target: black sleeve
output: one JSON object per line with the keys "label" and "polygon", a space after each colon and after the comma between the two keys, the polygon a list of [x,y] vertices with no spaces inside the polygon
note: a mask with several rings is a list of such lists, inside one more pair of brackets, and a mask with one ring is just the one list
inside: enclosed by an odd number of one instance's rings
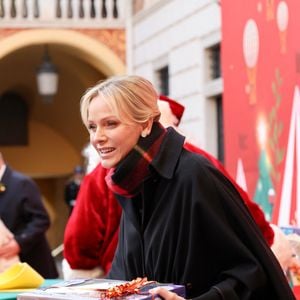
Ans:
{"label": "black sleeve", "polygon": [[[229,299],[233,300],[244,299],[264,299],[266,291],[273,294],[273,299],[295,299],[287,280],[277,260],[262,235],[258,227],[238,192],[229,180],[221,173],[213,167],[209,167],[202,170],[205,174],[204,179],[206,202],[202,207],[207,215],[206,225],[209,221],[213,225],[208,230],[213,239],[207,240],[216,264],[223,264],[223,268],[219,275],[218,282],[214,285],[205,293],[196,298],[198,300]],[[226,259],[218,261],[218,251],[224,251]]]}
{"label": "black sleeve", "polygon": [[39,238],[43,236],[50,225],[49,217],[45,208],[42,201],[40,192],[35,182],[28,178],[25,178],[21,184],[22,202],[21,206],[22,212],[22,226],[18,227],[15,233],[15,238],[21,248],[22,253],[26,253],[30,251],[35,245],[35,243],[39,243]]}

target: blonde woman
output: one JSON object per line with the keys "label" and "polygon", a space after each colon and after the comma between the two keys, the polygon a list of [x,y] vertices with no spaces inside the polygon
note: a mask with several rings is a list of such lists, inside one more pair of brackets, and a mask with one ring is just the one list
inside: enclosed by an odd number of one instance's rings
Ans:
{"label": "blonde woman", "polygon": [[[107,184],[116,196],[123,210],[120,226],[119,242],[108,278],[126,280],[143,277],[161,282],[170,282],[186,285],[186,298],[205,299],[295,299],[280,266],[263,237],[236,189],[227,178],[204,157],[184,149],[184,137],[171,127],[166,129],[159,123],[160,113],[157,104],[158,96],[150,81],[138,76],[124,76],[111,78],[89,89],[81,100],[81,115],[90,135],[90,141],[100,154],[102,167],[110,169],[106,178]],[[167,300],[181,298],[168,291],[155,290]]]}

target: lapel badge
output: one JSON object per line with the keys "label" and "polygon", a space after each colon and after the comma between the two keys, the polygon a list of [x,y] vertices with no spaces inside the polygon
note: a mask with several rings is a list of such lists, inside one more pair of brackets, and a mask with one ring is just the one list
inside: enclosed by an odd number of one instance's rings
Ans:
{"label": "lapel badge", "polygon": [[5,192],[6,191],[6,187],[1,181],[0,183],[0,194]]}

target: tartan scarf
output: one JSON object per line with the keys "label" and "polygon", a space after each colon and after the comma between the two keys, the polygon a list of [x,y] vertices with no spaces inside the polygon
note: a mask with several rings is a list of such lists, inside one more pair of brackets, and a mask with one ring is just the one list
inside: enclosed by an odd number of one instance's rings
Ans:
{"label": "tartan scarf", "polygon": [[110,169],[105,179],[108,186],[112,191],[114,193],[125,197],[130,198],[138,194],[145,179],[147,179],[150,174],[149,166],[157,153],[166,133],[166,129],[158,122],[154,122],[150,135],[144,138],[141,137],[138,142],[124,159],[119,164],[116,168]]}

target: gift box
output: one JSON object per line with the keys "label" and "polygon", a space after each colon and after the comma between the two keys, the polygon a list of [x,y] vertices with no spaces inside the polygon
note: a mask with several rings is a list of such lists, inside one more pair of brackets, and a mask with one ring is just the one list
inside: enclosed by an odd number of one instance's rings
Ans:
{"label": "gift box", "polygon": [[281,228],[283,232],[287,235],[291,234],[295,234],[300,235],[300,227],[290,226],[282,226],[279,228]]}
{"label": "gift box", "polygon": [[[152,300],[153,296],[149,293],[149,289],[157,287],[163,287],[177,294],[182,297],[185,297],[185,287],[181,285],[165,284],[145,280],[145,279],[137,279],[131,282],[105,279],[77,279],[73,280],[63,281],[43,289],[37,289],[31,292],[22,293],[18,295],[17,299],[20,300],[38,299],[43,300],[59,300],[63,299],[86,300],[98,299],[107,300],[119,299],[130,300]],[[139,283],[142,280],[142,284]]]}

